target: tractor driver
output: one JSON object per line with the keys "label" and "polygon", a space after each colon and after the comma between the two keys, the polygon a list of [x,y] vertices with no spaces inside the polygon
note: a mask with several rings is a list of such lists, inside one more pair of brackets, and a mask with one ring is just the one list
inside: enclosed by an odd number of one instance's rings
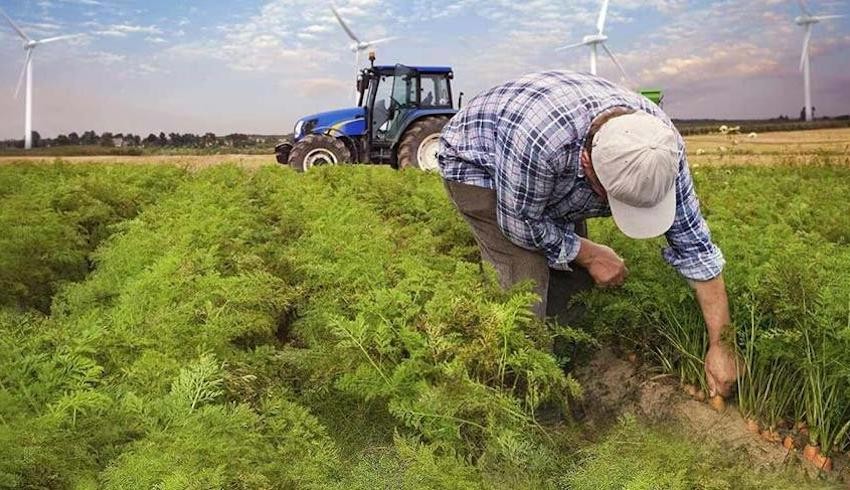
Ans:
{"label": "tractor driver", "polygon": [[[687,163],[683,139],[660,108],[641,95],[590,74],[552,71],[529,75],[488,90],[470,101],[444,128],[440,141],[439,166],[451,199],[470,226],[484,260],[493,265],[505,289],[523,280],[533,280],[540,299],[533,311],[541,318],[567,303],[570,295],[594,283],[600,287],[620,287],[629,273],[622,258],[613,249],[586,238],[584,219],[611,215],[619,229],[630,238],[643,239],[665,235],[668,243],[662,257],[689,281],[694,290],[707,327],[710,344],[704,363],[710,394],[727,396],[737,376],[734,355],[723,339],[731,319],[722,271],[725,261],[702,216]],[[553,298],[550,276],[566,278],[567,287],[560,295]]]}

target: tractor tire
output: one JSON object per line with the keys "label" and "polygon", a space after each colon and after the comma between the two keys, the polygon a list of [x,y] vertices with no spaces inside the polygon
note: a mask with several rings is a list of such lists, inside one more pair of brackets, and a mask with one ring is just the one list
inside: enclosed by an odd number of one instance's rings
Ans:
{"label": "tractor tire", "polygon": [[337,139],[327,135],[312,134],[305,137],[295,144],[290,153],[289,158],[289,165],[295,170],[299,172],[305,172],[314,166],[343,164],[350,162],[350,152],[343,142]]}
{"label": "tractor tire", "polygon": [[449,119],[445,117],[429,117],[413,123],[405,132],[398,147],[398,169],[412,168],[427,171],[439,171],[436,154],[439,148],[439,140],[441,131]]}

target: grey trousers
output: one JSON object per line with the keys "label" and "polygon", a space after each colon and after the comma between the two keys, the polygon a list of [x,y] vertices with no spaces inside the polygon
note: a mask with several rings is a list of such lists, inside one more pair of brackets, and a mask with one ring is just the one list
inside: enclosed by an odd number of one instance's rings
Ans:
{"label": "grey trousers", "polygon": [[[498,225],[496,213],[496,195],[495,190],[444,180],[447,191],[460,213],[470,226],[481,253],[482,260],[492,264],[498,274],[501,286],[506,289],[524,280],[531,280],[535,283],[534,290],[542,300],[534,306],[534,313],[540,318],[553,317],[563,324],[572,323],[582,312],[570,306],[570,300],[576,293],[593,287],[593,280],[584,268],[575,263],[569,264],[574,271],[565,271],[550,269],[547,261],[542,252],[519,247],[505,237]],[[576,224],[576,232],[581,236],[586,237],[586,225],[583,221]]]}

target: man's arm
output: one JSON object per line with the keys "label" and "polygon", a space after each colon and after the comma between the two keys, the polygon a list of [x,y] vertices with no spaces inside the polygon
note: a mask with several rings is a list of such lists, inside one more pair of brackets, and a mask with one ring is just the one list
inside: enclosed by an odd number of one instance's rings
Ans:
{"label": "man's arm", "polygon": [[705,359],[705,370],[710,396],[720,395],[725,397],[730,394],[732,386],[737,378],[737,367],[732,345],[729,336],[734,333],[731,329],[731,320],[729,311],[728,298],[722,274],[713,279],[706,281],[691,281],[706,324],[709,340],[709,349]]}
{"label": "man's arm", "polygon": [[676,181],[677,203],[676,216],[673,225],[666,235],[669,245],[663,252],[664,259],[672,265],[687,279],[694,289],[708,331],[709,347],[705,360],[705,369],[710,395],[727,396],[737,377],[734,350],[729,340],[730,318],[728,299],[722,272],[725,261],[721,252],[712,242],[709,230],[702,215],[683,149],[683,154],[680,171]]}

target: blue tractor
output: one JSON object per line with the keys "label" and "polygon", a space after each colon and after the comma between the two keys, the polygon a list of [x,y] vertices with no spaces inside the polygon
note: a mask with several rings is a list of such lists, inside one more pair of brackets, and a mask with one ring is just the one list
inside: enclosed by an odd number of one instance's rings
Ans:
{"label": "blue tractor", "polygon": [[371,67],[361,70],[357,81],[358,107],[319,113],[301,118],[296,122],[292,141],[280,144],[275,149],[277,161],[290,166],[297,171],[304,172],[315,166],[363,162],[390,164],[399,169],[412,168],[429,171],[438,170],[437,155],[440,134],[444,125],[458,111],[453,104],[451,86],[453,72],[450,67],[434,66],[374,65],[374,54],[370,53]]}

